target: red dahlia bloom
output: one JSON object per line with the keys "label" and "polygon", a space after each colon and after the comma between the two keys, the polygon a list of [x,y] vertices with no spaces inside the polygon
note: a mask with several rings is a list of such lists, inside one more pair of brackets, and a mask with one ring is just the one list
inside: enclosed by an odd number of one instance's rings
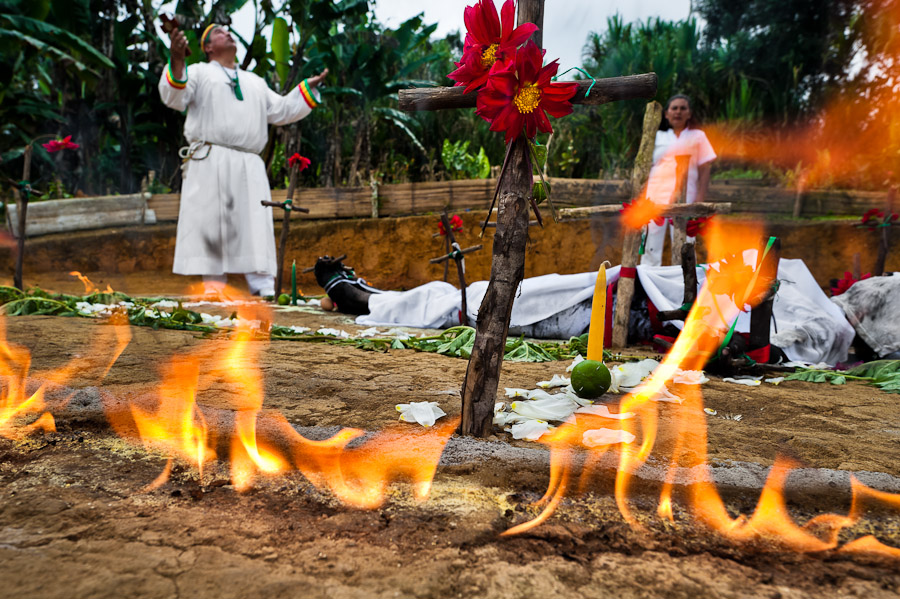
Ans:
{"label": "red dahlia bloom", "polygon": [[309,167],[311,163],[311,160],[296,153],[288,159],[289,168],[299,164],[299,171],[302,171]]}
{"label": "red dahlia bloom", "polygon": [[460,62],[454,64],[459,68],[447,76],[457,82],[455,86],[466,86],[465,93],[475,90],[486,82],[492,67],[496,64],[512,58],[517,48],[527,40],[539,28],[530,22],[515,28],[515,0],[508,0],[503,4],[500,19],[492,0],[479,0],[476,4],[465,9],[464,18],[467,30],[463,54]]}
{"label": "red dahlia bloom", "polygon": [[71,135],[62,139],[52,140],[47,143],[42,144],[42,145],[48,153],[53,153],[67,149],[76,149],[80,147],[78,144],[71,142]]}
{"label": "red dahlia bloom", "polygon": [[527,138],[533,138],[538,130],[549,134],[553,130],[545,112],[557,119],[573,112],[570,101],[577,89],[577,83],[552,83],[551,78],[556,74],[559,65],[556,60],[542,67],[543,53],[534,42],[529,42],[517,52],[515,59],[493,69],[485,87],[478,95],[476,113],[490,123],[492,131],[505,131],[507,144],[516,138],[525,127]]}
{"label": "red dahlia bloom", "polygon": [[[851,273],[847,271],[844,274],[844,278],[836,281],[836,286],[831,288],[832,297],[843,294],[847,291],[858,281],[854,279]],[[871,273],[864,273],[859,280],[864,280],[871,277]]]}
{"label": "red dahlia bloom", "polygon": [[686,227],[686,235],[689,237],[694,237],[705,234],[708,224],[712,217],[699,217],[688,220]]}
{"label": "red dahlia bloom", "polygon": [[[451,229],[455,233],[460,233],[463,229],[463,221],[459,215],[453,215],[449,220]],[[439,220],[438,225],[439,234],[442,236],[446,236],[446,232],[444,228],[443,222]]]}

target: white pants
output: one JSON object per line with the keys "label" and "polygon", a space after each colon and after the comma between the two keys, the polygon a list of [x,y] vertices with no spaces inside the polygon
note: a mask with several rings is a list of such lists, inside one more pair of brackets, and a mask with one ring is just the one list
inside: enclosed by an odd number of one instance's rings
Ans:
{"label": "white pants", "polygon": [[[274,295],[275,276],[271,275],[258,273],[246,273],[245,276],[251,294],[261,296]],[[215,293],[221,291],[225,286],[227,282],[227,275],[203,275],[204,292],[209,293]]]}
{"label": "white pants", "polygon": [[[641,257],[640,264],[650,266],[661,266],[666,230],[670,225],[669,219],[665,219],[662,225],[656,225],[652,219],[648,225],[647,237],[644,249],[644,253]],[[670,226],[670,237],[674,240],[674,226]],[[686,243],[693,243],[696,239],[692,237],[686,237]]]}

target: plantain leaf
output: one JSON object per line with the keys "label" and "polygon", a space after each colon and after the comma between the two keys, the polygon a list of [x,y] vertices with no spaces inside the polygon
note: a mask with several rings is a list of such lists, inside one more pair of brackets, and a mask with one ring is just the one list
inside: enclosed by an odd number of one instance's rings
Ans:
{"label": "plantain leaf", "polygon": [[285,18],[277,17],[274,21],[271,41],[271,45],[276,67],[276,71],[281,85],[281,89],[285,90],[290,82],[287,81],[290,71],[290,65],[289,63],[291,54],[289,36],[289,28]]}

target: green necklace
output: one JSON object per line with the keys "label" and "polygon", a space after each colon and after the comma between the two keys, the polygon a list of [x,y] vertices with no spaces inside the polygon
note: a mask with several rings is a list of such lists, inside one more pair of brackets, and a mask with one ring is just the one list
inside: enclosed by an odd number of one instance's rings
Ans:
{"label": "green necklace", "polygon": [[230,84],[233,89],[235,96],[237,100],[241,101],[243,100],[243,96],[241,91],[240,84],[238,77],[238,70],[239,69],[235,68],[235,72],[233,78],[221,63],[219,63],[223,71],[230,80]]}

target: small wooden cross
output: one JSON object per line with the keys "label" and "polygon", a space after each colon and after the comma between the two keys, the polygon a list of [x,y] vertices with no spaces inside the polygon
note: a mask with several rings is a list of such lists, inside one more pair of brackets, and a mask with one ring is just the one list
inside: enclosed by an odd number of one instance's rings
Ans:
{"label": "small wooden cross", "polygon": [[[499,184],[499,200],[496,231],[493,243],[491,277],[477,318],[476,335],[461,393],[462,411],[460,430],[461,434],[485,437],[492,433],[493,412],[513,304],[519,285],[524,277],[530,203],[533,198],[532,167],[528,142],[524,136],[520,134],[507,148],[506,168]],[[581,82],[572,102],[577,104],[602,104],[617,100],[653,97],[657,90],[656,74],[649,74]],[[462,86],[403,90],[398,93],[400,110],[432,110],[475,107],[477,93],[464,94]],[[544,0],[518,0],[518,23],[534,23],[539,29],[531,37],[541,47],[544,6]]]}
{"label": "small wooden cross", "polygon": [[304,213],[309,213],[309,209],[293,206],[293,197],[296,185],[299,168],[298,164],[290,167],[290,179],[285,201],[283,202],[261,201],[261,205],[281,208],[284,212],[281,234],[277,259],[277,271],[275,283],[275,298],[277,299],[281,293],[282,289],[284,265],[286,246],[290,225],[291,215],[292,211],[296,211]]}
{"label": "small wooden cross", "polygon": [[466,295],[467,285],[465,278],[464,255],[470,253],[483,249],[482,244],[463,249],[461,249],[455,239],[446,210],[441,213],[441,221],[443,225],[449,245],[453,249],[445,255],[430,260],[431,265],[443,262],[447,265],[451,259],[455,261],[460,284],[460,289],[462,297],[461,302],[460,324],[468,326],[467,309],[467,299]]}

